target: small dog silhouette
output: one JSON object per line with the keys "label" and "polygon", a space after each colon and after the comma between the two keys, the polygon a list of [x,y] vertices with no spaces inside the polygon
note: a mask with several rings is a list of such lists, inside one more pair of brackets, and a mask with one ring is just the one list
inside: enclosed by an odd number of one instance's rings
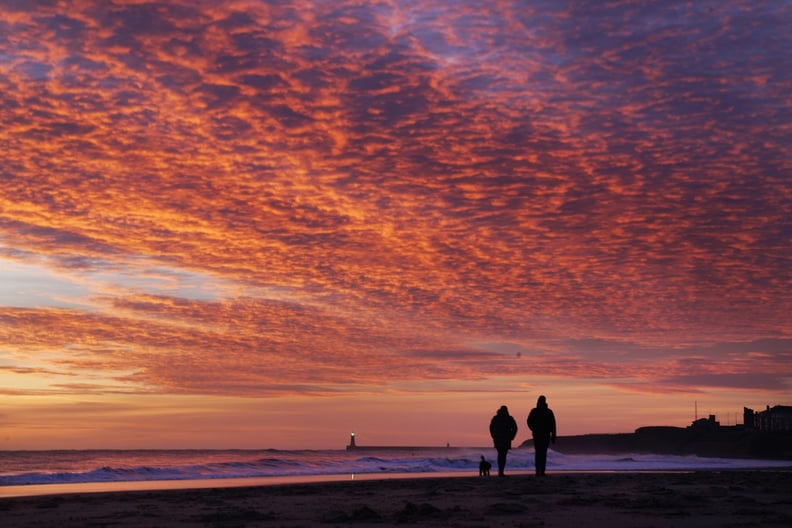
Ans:
{"label": "small dog silhouette", "polygon": [[479,475],[482,476],[490,476],[491,463],[486,460],[482,454],[481,459],[479,466]]}

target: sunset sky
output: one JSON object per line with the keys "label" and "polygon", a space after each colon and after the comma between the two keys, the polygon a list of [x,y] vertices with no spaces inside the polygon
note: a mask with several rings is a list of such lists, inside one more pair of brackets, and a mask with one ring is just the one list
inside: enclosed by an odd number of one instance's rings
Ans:
{"label": "sunset sky", "polygon": [[559,435],[629,431],[644,425],[688,425],[695,417],[715,413],[723,424],[742,423],[741,408],[792,403],[792,3],[783,0],[619,1],[249,0],[0,0],[0,449],[85,448],[342,448],[354,430],[361,444],[489,445],[488,422],[500,404],[507,404],[519,423],[518,443],[529,438],[524,419],[542,393],[559,420]]}

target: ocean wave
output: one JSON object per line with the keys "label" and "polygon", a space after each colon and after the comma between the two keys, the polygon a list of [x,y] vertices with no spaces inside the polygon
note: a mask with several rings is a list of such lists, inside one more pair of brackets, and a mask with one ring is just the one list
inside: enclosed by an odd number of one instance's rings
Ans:
{"label": "ocean wave", "polygon": [[[18,463],[15,471],[0,473],[0,486],[39,484],[208,479],[321,475],[328,474],[409,473],[466,472],[477,475],[479,459],[483,454],[490,462],[495,460],[495,450],[458,450],[453,454],[439,453],[429,450],[412,453],[386,452],[362,456],[354,451],[335,451],[267,452],[269,456],[248,458],[251,454],[243,452],[191,452],[187,454],[162,452],[134,456],[120,452],[115,452],[112,458],[115,463],[91,466],[95,461],[88,453],[81,463],[77,457],[72,463],[75,469],[68,471],[25,471]],[[566,455],[550,450],[548,457],[548,471],[662,471],[712,469],[736,469],[779,466],[790,467],[790,461],[749,460],[642,454],[602,455]],[[506,471],[533,471],[533,449],[515,449],[510,452]],[[34,465],[39,470],[45,462],[39,461]]]}

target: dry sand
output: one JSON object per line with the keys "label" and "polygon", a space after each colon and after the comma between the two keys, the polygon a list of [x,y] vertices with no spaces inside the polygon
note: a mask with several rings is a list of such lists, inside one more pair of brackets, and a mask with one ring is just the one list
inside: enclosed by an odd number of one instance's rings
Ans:
{"label": "dry sand", "polygon": [[336,526],[373,527],[400,525],[423,527],[610,527],[697,527],[792,526],[792,472],[772,470],[676,473],[551,474],[544,478],[522,475],[499,478],[458,477],[373,480],[212,489],[91,493],[0,499],[0,524],[3,528],[34,527],[332,527]]}

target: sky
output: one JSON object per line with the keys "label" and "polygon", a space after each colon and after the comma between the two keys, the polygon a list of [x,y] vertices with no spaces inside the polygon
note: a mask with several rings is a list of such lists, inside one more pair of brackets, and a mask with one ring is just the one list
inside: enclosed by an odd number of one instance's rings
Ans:
{"label": "sky", "polygon": [[520,426],[517,443],[530,438],[524,419],[542,393],[558,418],[559,435],[630,431],[645,425],[687,426],[694,418],[715,414],[723,425],[742,423],[742,409],[792,403],[792,20],[792,2],[777,0],[626,1],[249,0],[0,0],[0,449],[103,448],[343,448],[354,430],[359,445],[489,445],[488,422],[500,405],[507,404]]}

